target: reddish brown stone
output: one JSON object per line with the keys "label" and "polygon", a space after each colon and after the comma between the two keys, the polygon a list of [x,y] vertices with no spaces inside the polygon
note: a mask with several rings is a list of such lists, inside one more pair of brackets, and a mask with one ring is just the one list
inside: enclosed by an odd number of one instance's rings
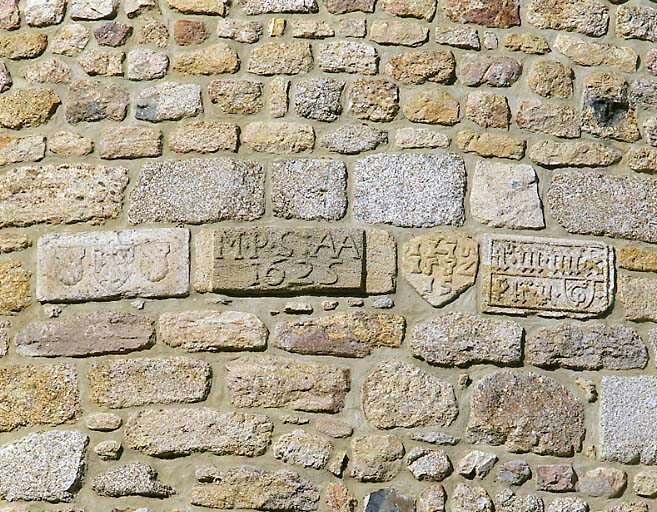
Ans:
{"label": "reddish brown stone", "polygon": [[453,21],[463,23],[473,23],[490,27],[505,28],[520,25],[520,21],[518,0],[442,0],[443,11],[446,17]]}
{"label": "reddish brown stone", "polygon": [[202,21],[184,20],[177,20],[174,25],[174,38],[177,44],[185,46],[186,45],[202,43],[209,35],[206,23]]}

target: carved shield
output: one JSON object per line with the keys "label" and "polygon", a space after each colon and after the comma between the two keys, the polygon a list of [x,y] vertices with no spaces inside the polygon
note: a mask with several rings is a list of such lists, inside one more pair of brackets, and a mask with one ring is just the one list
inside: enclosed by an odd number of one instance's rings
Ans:
{"label": "carved shield", "polygon": [[170,252],[170,244],[166,242],[156,242],[151,241],[141,244],[137,247],[138,265],[141,275],[151,282],[158,282],[165,278],[169,271],[169,266],[167,256]]}
{"label": "carved shield", "polygon": [[110,292],[118,292],[133,273],[132,265],[134,261],[134,249],[130,246],[115,245],[107,247],[94,249],[94,269],[97,282],[104,288]]}
{"label": "carved shield", "polygon": [[84,273],[84,269],[83,260],[86,253],[84,247],[61,247],[52,249],[52,268],[54,268],[54,275],[61,283],[67,286],[73,286],[77,284],[82,280]]}

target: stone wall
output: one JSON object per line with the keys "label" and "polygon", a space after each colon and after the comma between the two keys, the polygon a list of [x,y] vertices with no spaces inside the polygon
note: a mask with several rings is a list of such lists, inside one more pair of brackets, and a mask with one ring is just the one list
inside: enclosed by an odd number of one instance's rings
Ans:
{"label": "stone wall", "polygon": [[188,512],[215,509],[251,509],[279,512],[657,512],[657,329],[657,177],[657,64],[657,3],[644,0],[191,0],[0,0],[0,490],[0,512]]}

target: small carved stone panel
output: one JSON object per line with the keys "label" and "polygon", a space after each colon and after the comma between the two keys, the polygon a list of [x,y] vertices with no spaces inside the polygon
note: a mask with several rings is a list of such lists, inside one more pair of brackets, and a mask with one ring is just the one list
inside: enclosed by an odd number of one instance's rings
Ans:
{"label": "small carved stone panel", "polygon": [[512,314],[537,314],[545,316],[566,316],[580,318],[596,316],[605,312],[613,303],[614,275],[614,255],[612,247],[600,242],[515,236],[486,235],[483,242],[482,265],[482,311]]}
{"label": "small carved stone panel", "polygon": [[402,249],[401,271],[405,278],[425,300],[435,307],[439,307],[449,303],[474,284],[479,260],[478,245],[473,239],[461,233],[449,231],[440,231],[427,235],[419,236],[408,241]]}
{"label": "small carved stone panel", "polygon": [[37,298],[43,302],[70,302],[125,297],[173,297],[186,295],[189,290],[189,231],[184,228],[89,232],[45,235],[39,240],[37,250]]}
{"label": "small carved stone panel", "polygon": [[310,229],[254,228],[232,228],[201,232],[196,242],[197,259],[196,290],[201,291],[255,293],[261,294],[297,291],[322,291],[361,290],[364,283],[364,231],[356,229]]}

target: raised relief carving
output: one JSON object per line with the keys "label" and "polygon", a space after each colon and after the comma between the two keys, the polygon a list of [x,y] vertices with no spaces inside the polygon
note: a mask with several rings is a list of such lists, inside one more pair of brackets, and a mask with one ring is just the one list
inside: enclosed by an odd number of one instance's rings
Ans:
{"label": "raised relief carving", "polygon": [[477,242],[464,234],[454,231],[439,231],[430,234],[416,237],[404,244],[402,248],[401,270],[404,277],[426,301],[436,308],[449,303],[475,283],[479,258]]}
{"label": "raised relief carving", "polygon": [[584,318],[603,314],[613,303],[614,271],[614,255],[612,247],[600,242],[515,236],[486,235],[484,239],[482,259],[482,311],[512,314],[528,314],[533,313],[545,316]]}

